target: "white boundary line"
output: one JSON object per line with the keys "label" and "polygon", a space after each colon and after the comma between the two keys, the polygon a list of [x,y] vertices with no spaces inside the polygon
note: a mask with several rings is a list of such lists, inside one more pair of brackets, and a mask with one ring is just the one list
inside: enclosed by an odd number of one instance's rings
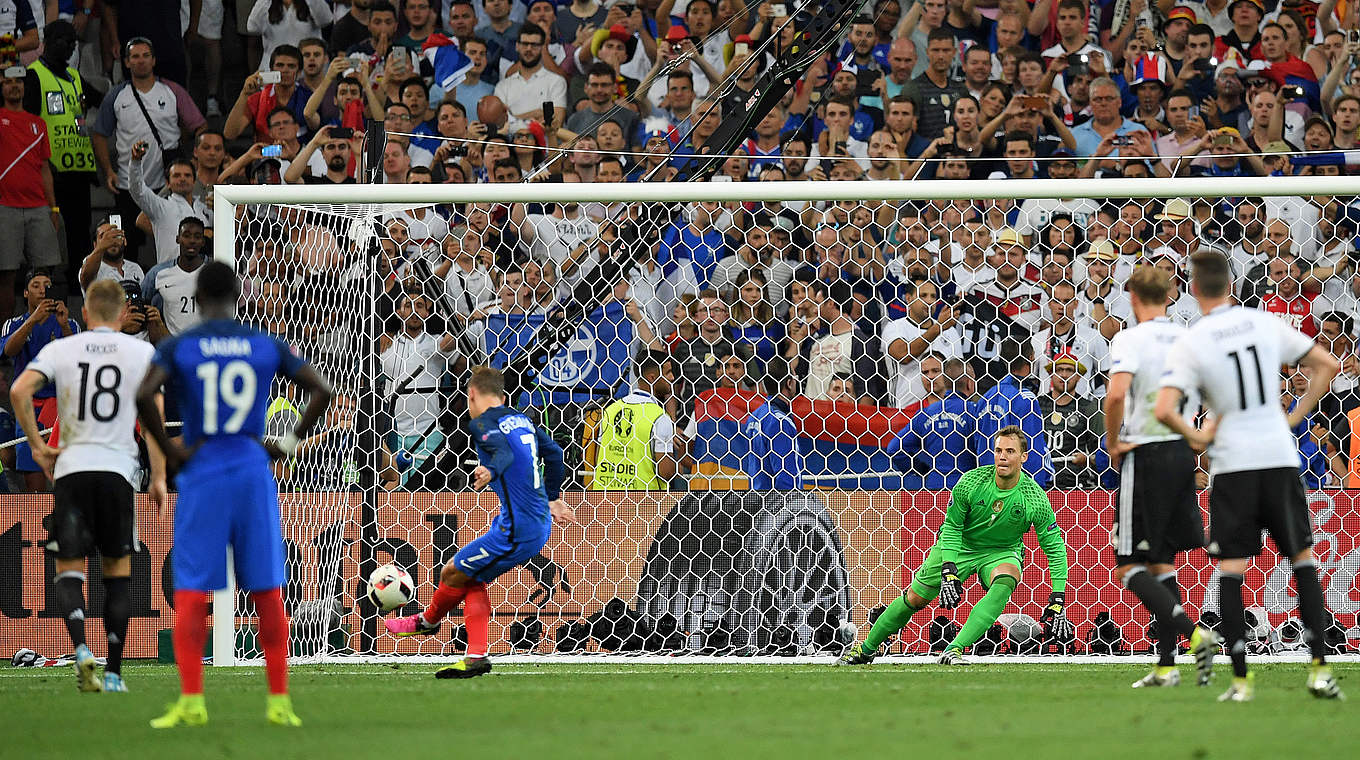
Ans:
{"label": "white boundary line", "polygon": [[[789,665],[795,666],[830,665],[836,658],[829,655],[782,657],[774,656],[659,655],[577,654],[526,655],[492,656],[493,664],[552,666],[561,665],[606,665],[673,666],[696,665],[750,666]],[[1155,661],[1155,654],[1138,654],[1125,656],[1095,655],[1038,655],[968,656],[969,663],[992,665],[1146,665]],[[292,659],[291,665],[435,665],[457,661],[461,657],[426,655],[334,656]],[[890,655],[877,658],[874,665],[935,665],[937,655]],[[1250,664],[1304,663],[1308,661],[1307,651],[1249,657]],[[1328,656],[1330,663],[1360,663],[1360,653]],[[237,659],[235,664],[243,666],[263,666],[263,659]],[[1178,656],[1178,664],[1193,664],[1193,656]],[[1218,660],[1228,662],[1224,654]]]}

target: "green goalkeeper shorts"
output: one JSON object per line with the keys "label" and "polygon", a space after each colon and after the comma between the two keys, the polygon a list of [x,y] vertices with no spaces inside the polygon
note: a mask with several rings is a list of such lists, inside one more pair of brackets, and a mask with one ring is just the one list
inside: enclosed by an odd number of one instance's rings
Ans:
{"label": "green goalkeeper shorts", "polygon": [[[1016,547],[1007,549],[992,549],[979,551],[967,550],[959,551],[955,563],[958,570],[960,581],[965,581],[976,573],[984,588],[989,588],[991,578],[997,567],[1003,564],[1012,564],[1023,570],[1023,547]],[[943,563],[940,549],[937,544],[929,552],[924,562],[916,572],[910,586],[911,590],[923,599],[932,600],[938,595],[941,582],[941,568]]]}

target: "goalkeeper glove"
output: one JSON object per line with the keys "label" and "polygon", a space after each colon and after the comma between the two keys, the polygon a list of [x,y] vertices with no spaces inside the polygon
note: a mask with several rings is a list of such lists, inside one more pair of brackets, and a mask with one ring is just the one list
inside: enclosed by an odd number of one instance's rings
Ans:
{"label": "goalkeeper glove", "polygon": [[953,609],[960,604],[963,593],[963,589],[956,566],[953,562],[944,562],[941,571],[942,578],[938,598],[941,607],[945,609]]}
{"label": "goalkeeper glove", "polygon": [[1041,618],[1041,622],[1047,638],[1051,639],[1064,640],[1071,638],[1074,632],[1072,625],[1065,615],[1065,594],[1061,592],[1052,592]]}

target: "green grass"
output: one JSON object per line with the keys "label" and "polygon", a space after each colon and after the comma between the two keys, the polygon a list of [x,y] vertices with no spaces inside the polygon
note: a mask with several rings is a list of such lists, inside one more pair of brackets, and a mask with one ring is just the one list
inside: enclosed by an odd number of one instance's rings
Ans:
{"label": "green grass", "polygon": [[[702,665],[501,665],[489,676],[469,681],[435,681],[432,665],[304,666],[293,669],[292,694],[304,727],[286,730],[265,725],[262,669],[206,669],[210,724],[205,728],[153,731],[146,725],[177,692],[176,673],[168,666],[133,664],[124,669],[132,692],[124,695],[78,695],[70,669],[0,670],[1,757],[162,758],[418,758],[701,758],[963,758],[991,756],[1002,758],[1181,758],[1354,757],[1360,732],[1355,703],[1318,702],[1305,693],[1303,665],[1257,666],[1257,700],[1249,704],[1216,704],[1229,675],[1221,665],[1213,687],[1139,691],[1127,688],[1145,669],[1136,665],[977,665],[964,669],[882,664],[855,671],[816,666]],[[1338,673],[1360,699],[1360,665],[1338,665]]]}

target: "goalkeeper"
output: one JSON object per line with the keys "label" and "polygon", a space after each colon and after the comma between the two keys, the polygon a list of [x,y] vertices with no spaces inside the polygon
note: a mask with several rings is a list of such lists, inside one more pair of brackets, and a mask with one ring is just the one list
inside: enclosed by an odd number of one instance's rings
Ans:
{"label": "goalkeeper", "polygon": [[872,663],[884,641],[899,631],[914,614],[938,596],[942,608],[953,609],[963,600],[963,582],[976,572],[988,593],[973,607],[963,627],[941,655],[939,664],[964,666],[963,650],[981,638],[1001,614],[1021,578],[1023,536],[1032,526],[1047,557],[1053,591],[1041,618],[1046,634],[1062,639],[1071,637],[1071,627],[1063,613],[1068,562],[1065,543],[1045,491],[1022,469],[1029,446],[1025,435],[1017,426],[1006,426],[994,435],[995,464],[970,470],[957,482],[938,538],[904,595],[894,600],[876,620],[864,642],[849,649],[836,665],[859,665]]}

